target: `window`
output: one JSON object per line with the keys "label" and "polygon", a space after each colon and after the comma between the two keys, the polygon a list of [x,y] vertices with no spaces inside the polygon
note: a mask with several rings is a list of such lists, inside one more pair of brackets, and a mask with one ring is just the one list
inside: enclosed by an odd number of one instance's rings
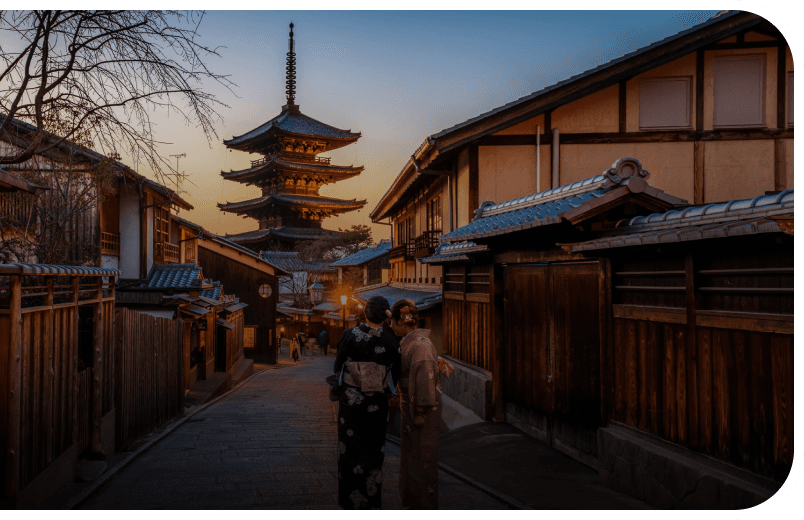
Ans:
{"label": "window", "polygon": [[427,231],[438,231],[440,234],[442,227],[442,219],[441,202],[440,197],[437,197],[426,204],[426,213]]}
{"label": "window", "polygon": [[691,128],[691,77],[671,77],[645,80],[640,83],[639,122],[640,129],[668,129]]}
{"label": "window", "polygon": [[397,222],[397,233],[398,241],[397,245],[407,244],[411,242],[413,237],[413,219],[409,217],[409,218],[402,219]]}
{"label": "window", "polygon": [[170,243],[170,215],[169,210],[162,207],[158,206],[154,208],[155,242],[156,243]]}
{"label": "window", "polygon": [[716,57],[714,61],[714,127],[719,128],[764,126],[765,54]]}
{"label": "window", "polygon": [[793,71],[788,72],[787,93],[788,98],[787,113],[787,125],[793,127],[793,117],[794,113],[793,108],[794,92],[794,88]]}
{"label": "window", "polygon": [[268,284],[261,284],[258,289],[258,292],[261,297],[266,299],[270,297],[272,293],[272,289],[270,285]]}

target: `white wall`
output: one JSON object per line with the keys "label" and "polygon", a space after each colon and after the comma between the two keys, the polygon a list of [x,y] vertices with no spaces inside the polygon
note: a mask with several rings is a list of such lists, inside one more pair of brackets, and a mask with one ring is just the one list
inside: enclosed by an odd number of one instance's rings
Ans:
{"label": "white wall", "polygon": [[139,195],[136,188],[129,184],[120,187],[120,232],[121,248],[119,262],[119,268],[122,272],[121,278],[139,278],[140,249],[139,199]]}

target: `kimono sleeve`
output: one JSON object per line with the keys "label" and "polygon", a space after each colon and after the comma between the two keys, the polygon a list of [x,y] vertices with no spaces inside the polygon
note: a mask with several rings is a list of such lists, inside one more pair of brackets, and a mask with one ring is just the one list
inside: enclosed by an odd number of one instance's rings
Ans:
{"label": "kimono sleeve", "polygon": [[411,400],[411,406],[422,407],[430,407],[438,405],[436,384],[437,380],[438,367],[437,363],[431,360],[424,360],[412,364],[410,369],[409,382],[409,393]]}

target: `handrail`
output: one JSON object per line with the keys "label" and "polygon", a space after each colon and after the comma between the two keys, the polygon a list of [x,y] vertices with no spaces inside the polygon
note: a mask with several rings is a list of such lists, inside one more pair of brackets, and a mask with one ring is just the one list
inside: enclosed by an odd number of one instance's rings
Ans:
{"label": "handrail", "polygon": [[[313,157],[309,158],[293,157],[294,161],[327,164],[327,165],[331,164],[331,157]],[[279,157],[275,155],[269,155],[253,161],[251,161],[251,167],[254,168],[266,164],[271,161]]]}

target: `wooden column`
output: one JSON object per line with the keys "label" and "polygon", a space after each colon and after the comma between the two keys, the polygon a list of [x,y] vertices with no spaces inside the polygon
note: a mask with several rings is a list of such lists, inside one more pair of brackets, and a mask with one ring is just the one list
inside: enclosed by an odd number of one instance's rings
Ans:
{"label": "wooden column", "polygon": [[103,357],[104,343],[103,300],[103,277],[97,277],[97,291],[96,295],[97,301],[94,305],[93,364],[91,422],[92,426],[91,435],[91,460],[105,460],[105,455],[102,448],[101,439],[102,402],[103,398],[104,356]]}
{"label": "wooden column", "polygon": [[53,443],[52,408],[54,399],[53,384],[55,370],[54,369],[54,312],[53,308],[54,298],[54,281],[52,276],[47,276],[45,280],[47,291],[45,305],[50,307],[45,316],[44,331],[44,351],[43,390],[44,397],[43,404],[43,427],[45,435],[46,451],[46,464],[48,465],[52,462],[53,454]]}
{"label": "wooden column", "polygon": [[780,40],[777,47],[777,128],[782,129],[786,127],[786,85],[787,81],[786,66],[786,41]]}
{"label": "wooden column", "polygon": [[628,81],[624,80],[619,82],[619,112],[618,116],[619,120],[619,132],[624,134],[627,130],[627,82]]}
{"label": "wooden column", "polygon": [[699,141],[694,141],[694,204],[702,204],[705,200],[705,186],[704,182],[705,160],[705,142]]}
{"label": "wooden column", "polygon": [[71,445],[75,445],[78,441],[79,422],[78,419],[78,404],[79,384],[77,375],[78,371],[78,310],[79,288],[79,276],[70,276],[71,294],[71,300],[72,306],[70,316],[70,325],[71,329],[68,355],[69,359],[68,377],[70,382],[69,386],[72,390],[72,396],[70,399],[71,407],[70,411],[72,416],[72,434]]}
{"label": "wooden column", "polygon": [[22,341],[21,292],[22,291],[21,276],[12,275],[10,282],[11,297],[10,304],[10,337],[8,367],[8,428],[6,462],[6,494],[11,498],[15,498],[19,495],[20,473],[20,453],[21,441],[20,437],[21,403],[22,353]]}
{"label": "wooden column", "polygon": [[686,401],[687,425],[686,432],[682,431],[679,423],[679,439],[683,439],[683,435],[687,433],[687,439],[691,447],[696,449],[699,445],[697,378],[696,312],[699,305],[695,284],[694,261],[692,253],[688,253],[685,257],[685,282],[686,316],[687,320],[685,333],[686,337],[685,348],[685,376],[686,382],[685,389],[686,399],[680,400],[679,405],[679,416],[680,420],[685,411],[681,409],[682,403]]}
{"label": "wooden column", "polygon": [[774,191],[781,191],[786,189],[787,182],[786,159],[786,144],[784,139],[774,139]]}
{"label": "wooden column", "polygon": [[492,352],[492,417],[494,422],[504,422],[505,418],[504,387],[504,340],[504,297],[503,266],[495,263],[490,266],[490,302],[489,323],[485,324],[490,328],[490,337]]}

